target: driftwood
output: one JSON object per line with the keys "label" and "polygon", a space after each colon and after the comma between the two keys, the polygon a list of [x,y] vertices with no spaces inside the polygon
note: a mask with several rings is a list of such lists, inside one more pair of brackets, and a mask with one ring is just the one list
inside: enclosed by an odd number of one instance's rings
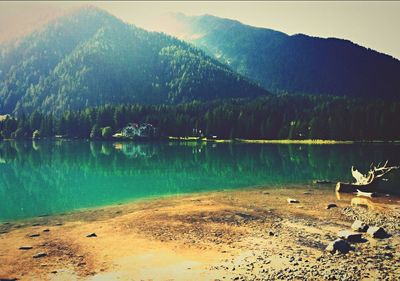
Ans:
{"label": "driftwood", "polygon": [[357,182],[352,183],[348,183],[338,182],[336,185],[336,191],[344,193],[363,192],[374,192],[378,191],[378,185],[380,181],[387,181],[387,179],[383,178],[386,174],[396,169],[400,168],[399,166],[393,166],[387,167],[388,161],[386,161],[383,166],[379,164],[375,167],[372,162],[370,169],[367,174],[363,174],[353,167],[351,167],[352,175]]}
{"label": "driftwood", "polygon": [[356,195],[358,196],[371,197],[375,197],[378,195],[374,192],[366,192],[360,191],[358,188],[357,191]]}

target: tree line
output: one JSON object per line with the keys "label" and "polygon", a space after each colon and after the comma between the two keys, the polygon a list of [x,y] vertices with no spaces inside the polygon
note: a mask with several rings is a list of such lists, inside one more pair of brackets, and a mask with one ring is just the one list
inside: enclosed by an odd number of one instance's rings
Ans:
{"label": "tree line", "polygon": [[143,122],[150,123],[159,129],[162,136],[189,136],[200,129],[205,136],[216,136],[222,139],[244,138],[253,139],[323,139],[346,140],[400,140],[400,131],[396,121],[400,115],[400,102],[354,99],[342,97],[331,97],[283,94],[275,96],[266,96],[255,99],[235,99],[206,102],[200,102],[196,101],[184,104],[174,105],[142,105],[138,104],[122,105],[107,105],[88,108],[83,110],[66,112],[61,116],[46,114],[35,111],[29,115],[22,114],[18,118],[11,116],[5,117],[0,123],[0,137],[16,139],[52,137],[58,135],[73,138],[110,138],[112,134],[119,131],[129,123],[134,122],[139,123]]}

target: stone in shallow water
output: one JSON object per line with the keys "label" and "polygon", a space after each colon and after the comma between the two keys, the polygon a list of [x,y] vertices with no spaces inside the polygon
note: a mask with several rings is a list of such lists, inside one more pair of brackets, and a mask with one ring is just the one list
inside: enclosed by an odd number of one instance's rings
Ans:
{"label": "stone in shallow water", "polygon": [[33,248],[32,246],[23,246],[19,247],[19,250],[29,250]]}
{"label": "stone in shallow water", "polygon": [[354,231],[362,232],[366,232],[368,229],[368,225],[364,223],[365,222],[359,220],[355,220],[351,227]]}
{"label": "stone in shallow water", "polygon": [[361,242],[362,240],[362,234],[360,233],[344,230],[340,231],[339,230],[338,236],[341,238],[346,240],[350,242]]}
{"label": "stone in shallow water", "polygon": [[85,237],[90,237],[88,238],[93,237],[97,237],[96,233],[91,233],[89,234]]}
{"label": "stone in shallow water", "polygon": [[327,209],[329,209],[337,207],[337,205],[333,203],[329,203],[326,208]]}
{"label": "stone in shallow water", "polygon": [[299,203],[299,200],[293,198],[289,198],[288,197],[287,202],[291,204],[295,203]]}
{"label": "stone in shallow water", "polygon": [[41,235],[37,233],[33,234],[31,234],[28,236],[33,238],[34,237],[38,237]]}
{"label": "stone in shallow water", "polygon": [[351,249],[351,246],[345,240],[341,239],[337,239],[329,244],[326,249],[326,251],[328,251],[332,253],[338,252],[344,254],[348,253]]}
{"label": "stone in shallow water", "polygon": [[373,227],[369,227],[367,231],[367,234],[374,238],[385,238],[389,237],[388,233],[381,227],[376,227],[377,226]]}

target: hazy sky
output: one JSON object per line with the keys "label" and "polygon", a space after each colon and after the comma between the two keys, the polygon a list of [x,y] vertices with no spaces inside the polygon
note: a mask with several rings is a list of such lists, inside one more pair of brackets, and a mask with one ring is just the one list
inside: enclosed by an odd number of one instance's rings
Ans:
{"label": "hazy sky", "polygon": [[325,37],[335,37],[347,39],[359,44],[391,55],[400,59],[400,2],[390,1],[386,2],[382,1],[373,2],[349,1],[318,1],[308,2],[304,1],[286,2],[280,1],[256,2],[246,1],[240,2],[236,1],[232,2],[202,1],[193,2],[187,1],[144,1],[126,2],[122,1],[104,2],[91,2],[29,2],[27,6],[23,3],[17,4],[10,2],[0,2],[0,9],[8,4],[9,9],[28,9],[33,5],[41,5],[54,6],[65,9],[81,5],[94,5],[106,10],[125,21],[145,28],[154,25],[154,19],[158,16],[167,12],[182,12],[188,15],[201,15],[206,13],[222,17],[235,19],[250,25],[275,29],[290,34],[302,33],[314,36]]}

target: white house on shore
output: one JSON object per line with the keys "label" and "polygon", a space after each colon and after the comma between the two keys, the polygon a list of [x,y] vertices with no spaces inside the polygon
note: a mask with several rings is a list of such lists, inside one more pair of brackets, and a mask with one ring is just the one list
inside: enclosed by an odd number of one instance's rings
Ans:
{"label": "white house on shore", "polygon": [[147,123],[138,124],[136,123],[129,123],[127,126],[122,129],[122,136],[127,137],[141,137],[148,138],[156,136],[157,129],[151,124]]}

